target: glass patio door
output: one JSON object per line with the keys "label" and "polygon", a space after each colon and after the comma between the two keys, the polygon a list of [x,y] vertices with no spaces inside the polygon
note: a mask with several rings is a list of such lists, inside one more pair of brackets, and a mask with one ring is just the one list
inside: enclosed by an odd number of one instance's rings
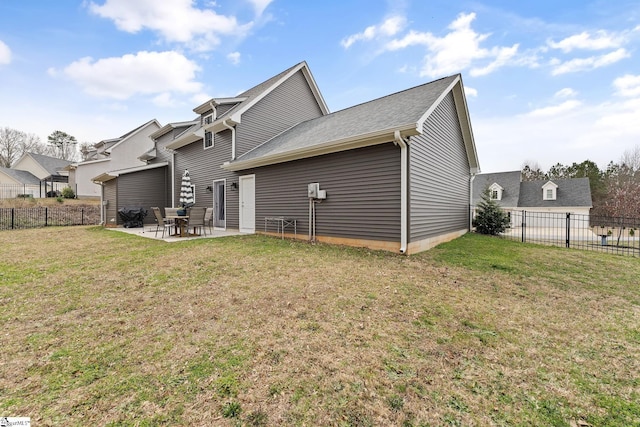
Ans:
{"label": "glass patio door", "polygon": [[225,183],[224,179],[219,181],[214,181],[214,227],[219,228],[226,228],[226,204]]}

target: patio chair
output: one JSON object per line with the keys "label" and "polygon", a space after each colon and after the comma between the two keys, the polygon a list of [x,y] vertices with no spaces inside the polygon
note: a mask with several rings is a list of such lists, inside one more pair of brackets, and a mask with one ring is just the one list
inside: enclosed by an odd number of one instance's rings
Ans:
{"label": "patio chair", "polygon": [[210,233],[213,234],[213,208],[209,207],[211,208],[206,208],[205,217],[204,216],[205,225],[209,227]]}
{"label": "patio chair", "polygon": [[198,228],[200,228],[202,233],[206,236],[205,222],[205,218],[206,208],[202,207],[191,207],[188,213],[189,217],[187,225],[187,230],[193,228],[195,234]]}
{"label": "patio chair", "polygon": [[156,223],[155,237],[157,237],[157,234],[160,228],[162,228],[162,238],[164,238],[165,230],[169,229],[169,235],[171,235],[171,229],[174,225],[173,221],[163,218],[159,207],[152,207],[156,220],[157,224]]}

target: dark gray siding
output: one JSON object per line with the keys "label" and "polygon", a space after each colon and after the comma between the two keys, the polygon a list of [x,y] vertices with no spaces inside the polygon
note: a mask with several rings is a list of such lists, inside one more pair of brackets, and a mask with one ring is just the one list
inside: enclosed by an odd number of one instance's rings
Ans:
{"label": "dark gray siding", "polygon": [[239,228],[238,203],[239,191],[231,189],[231,182],[238,183],[238,177],[236,173],[223,170],[220,166],[231,159],[231,131],[226,130],[215,135],[214,147],[204,150],[202,140],[177,149],[175,159],[175,187],[176,193],[175,197],[176,205],[179,205],[179,194],[183,171],[188,168],[192,184],[195,186],[196,206],[213,207],[213,193],[205,188],[211,186],[214,180],[227,179],[226,186],[227,214],[226,227],[234,229]]}
{"label": "dark gray siding", "polygon": [[[150,163],[171,162],[172,158],[171,153],[165,149],[166,145],[172,142],[175,136],[173,131],[168,133],[162,136],[156,140],[156,158],[149,162]],[[180,132],[183,132],[185,128],[180,128]]]}
{"label": "dark gray siding", "polygon": [[410,242],[416,241],[469,228],[469,187],[470,169],[456,112],[453,96],[449,94],[424,123],[424,133],[416,137],[412,137],[409,150],[410,166],[409,170],[410,194]]}
{"label": "dark gray siding", "polygon": [[[256,173],[256,231],[264,230],[264,216],[276,216],[295,217],[298,221],[298,234],[308,234],[309,200],[307,196],[307,184],[315,182],[320,182],[320,188],[327,191],[327,199],[316,205],[316,235],[383,241],[400,241],[400,150],[391,143],[379,145],[254,169],[243,174]],[[275,231],[275,227],[271,227],[269,231]]]}
{"label": "dark gray siding", "polygon": [[[112,225],[120,223],[117,213],[118,206],[117,197],[117,183],[115,179],[106,182],[103,189],[104,191],[103,200],[108,202],[105,211],[105,225]],[[116,222],[112,223],[110,220],[115,217]]]}
{"label": "dark gray siding", "polygon": [[240,156],[297,123],[313,118],[321,116],[322,113],[301,71],[299,71],[247,111],[242,116],[242,123],[237,125],[237,137],[236,156]]}
{"label": "dark gray siding", "polygon": [[156,206],[163,208],[169,206],[170,201],[167,198],[167,189],[169,182],[169,172],[167,166],[123,175],[116,178],[118,189],[118,208],[127,207],[142,207],[148,211],[148,215],[144,219],[144,223],[152,223],[156,220],[151,211],[151,207]]}

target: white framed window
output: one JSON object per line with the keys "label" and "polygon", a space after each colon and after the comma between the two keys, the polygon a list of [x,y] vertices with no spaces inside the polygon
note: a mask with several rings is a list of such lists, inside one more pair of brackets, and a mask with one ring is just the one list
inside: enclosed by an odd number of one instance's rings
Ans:
{"label": "white framed window", "polygon": [[503,186],[502,188],[498,183],[493,183],[489,188],[489,196],[491,200],[496,200],[498,201],[502,199]]}
{"label": "white framed window", "polygon": [[213,123],[213,114],[209,114],[209,115],[203,117],[202,121],[202,125],[205,126],[209,124]]}
{"label": "white framed window", "polygon": [[558,186],[554,183],[550,181],[545,184],[542,187],[543,192],[542,197],[543,195],[543,200],[556,200],[557,198],[557,190]]}
{"label": "white framed window", "polygon": [[210,148],[214,146],[214,135],[212,132],[206,131],[204,137],[204,149]]}

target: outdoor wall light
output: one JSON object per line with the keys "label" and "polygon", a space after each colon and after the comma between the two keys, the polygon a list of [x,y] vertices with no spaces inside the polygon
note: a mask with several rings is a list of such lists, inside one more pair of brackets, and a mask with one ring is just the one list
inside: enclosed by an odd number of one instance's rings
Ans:
{"label": "outdoor wall light", "polygon": [[210,192],[214,191],[213,190],[213,187],[211,186],[207,186],[206,189],[207,190]]}
{"label": "outdoor wall light", "polygon": [[238,183],[236,182],[232,182],[231,184],[231,188],[235,190],[238,189]]}

